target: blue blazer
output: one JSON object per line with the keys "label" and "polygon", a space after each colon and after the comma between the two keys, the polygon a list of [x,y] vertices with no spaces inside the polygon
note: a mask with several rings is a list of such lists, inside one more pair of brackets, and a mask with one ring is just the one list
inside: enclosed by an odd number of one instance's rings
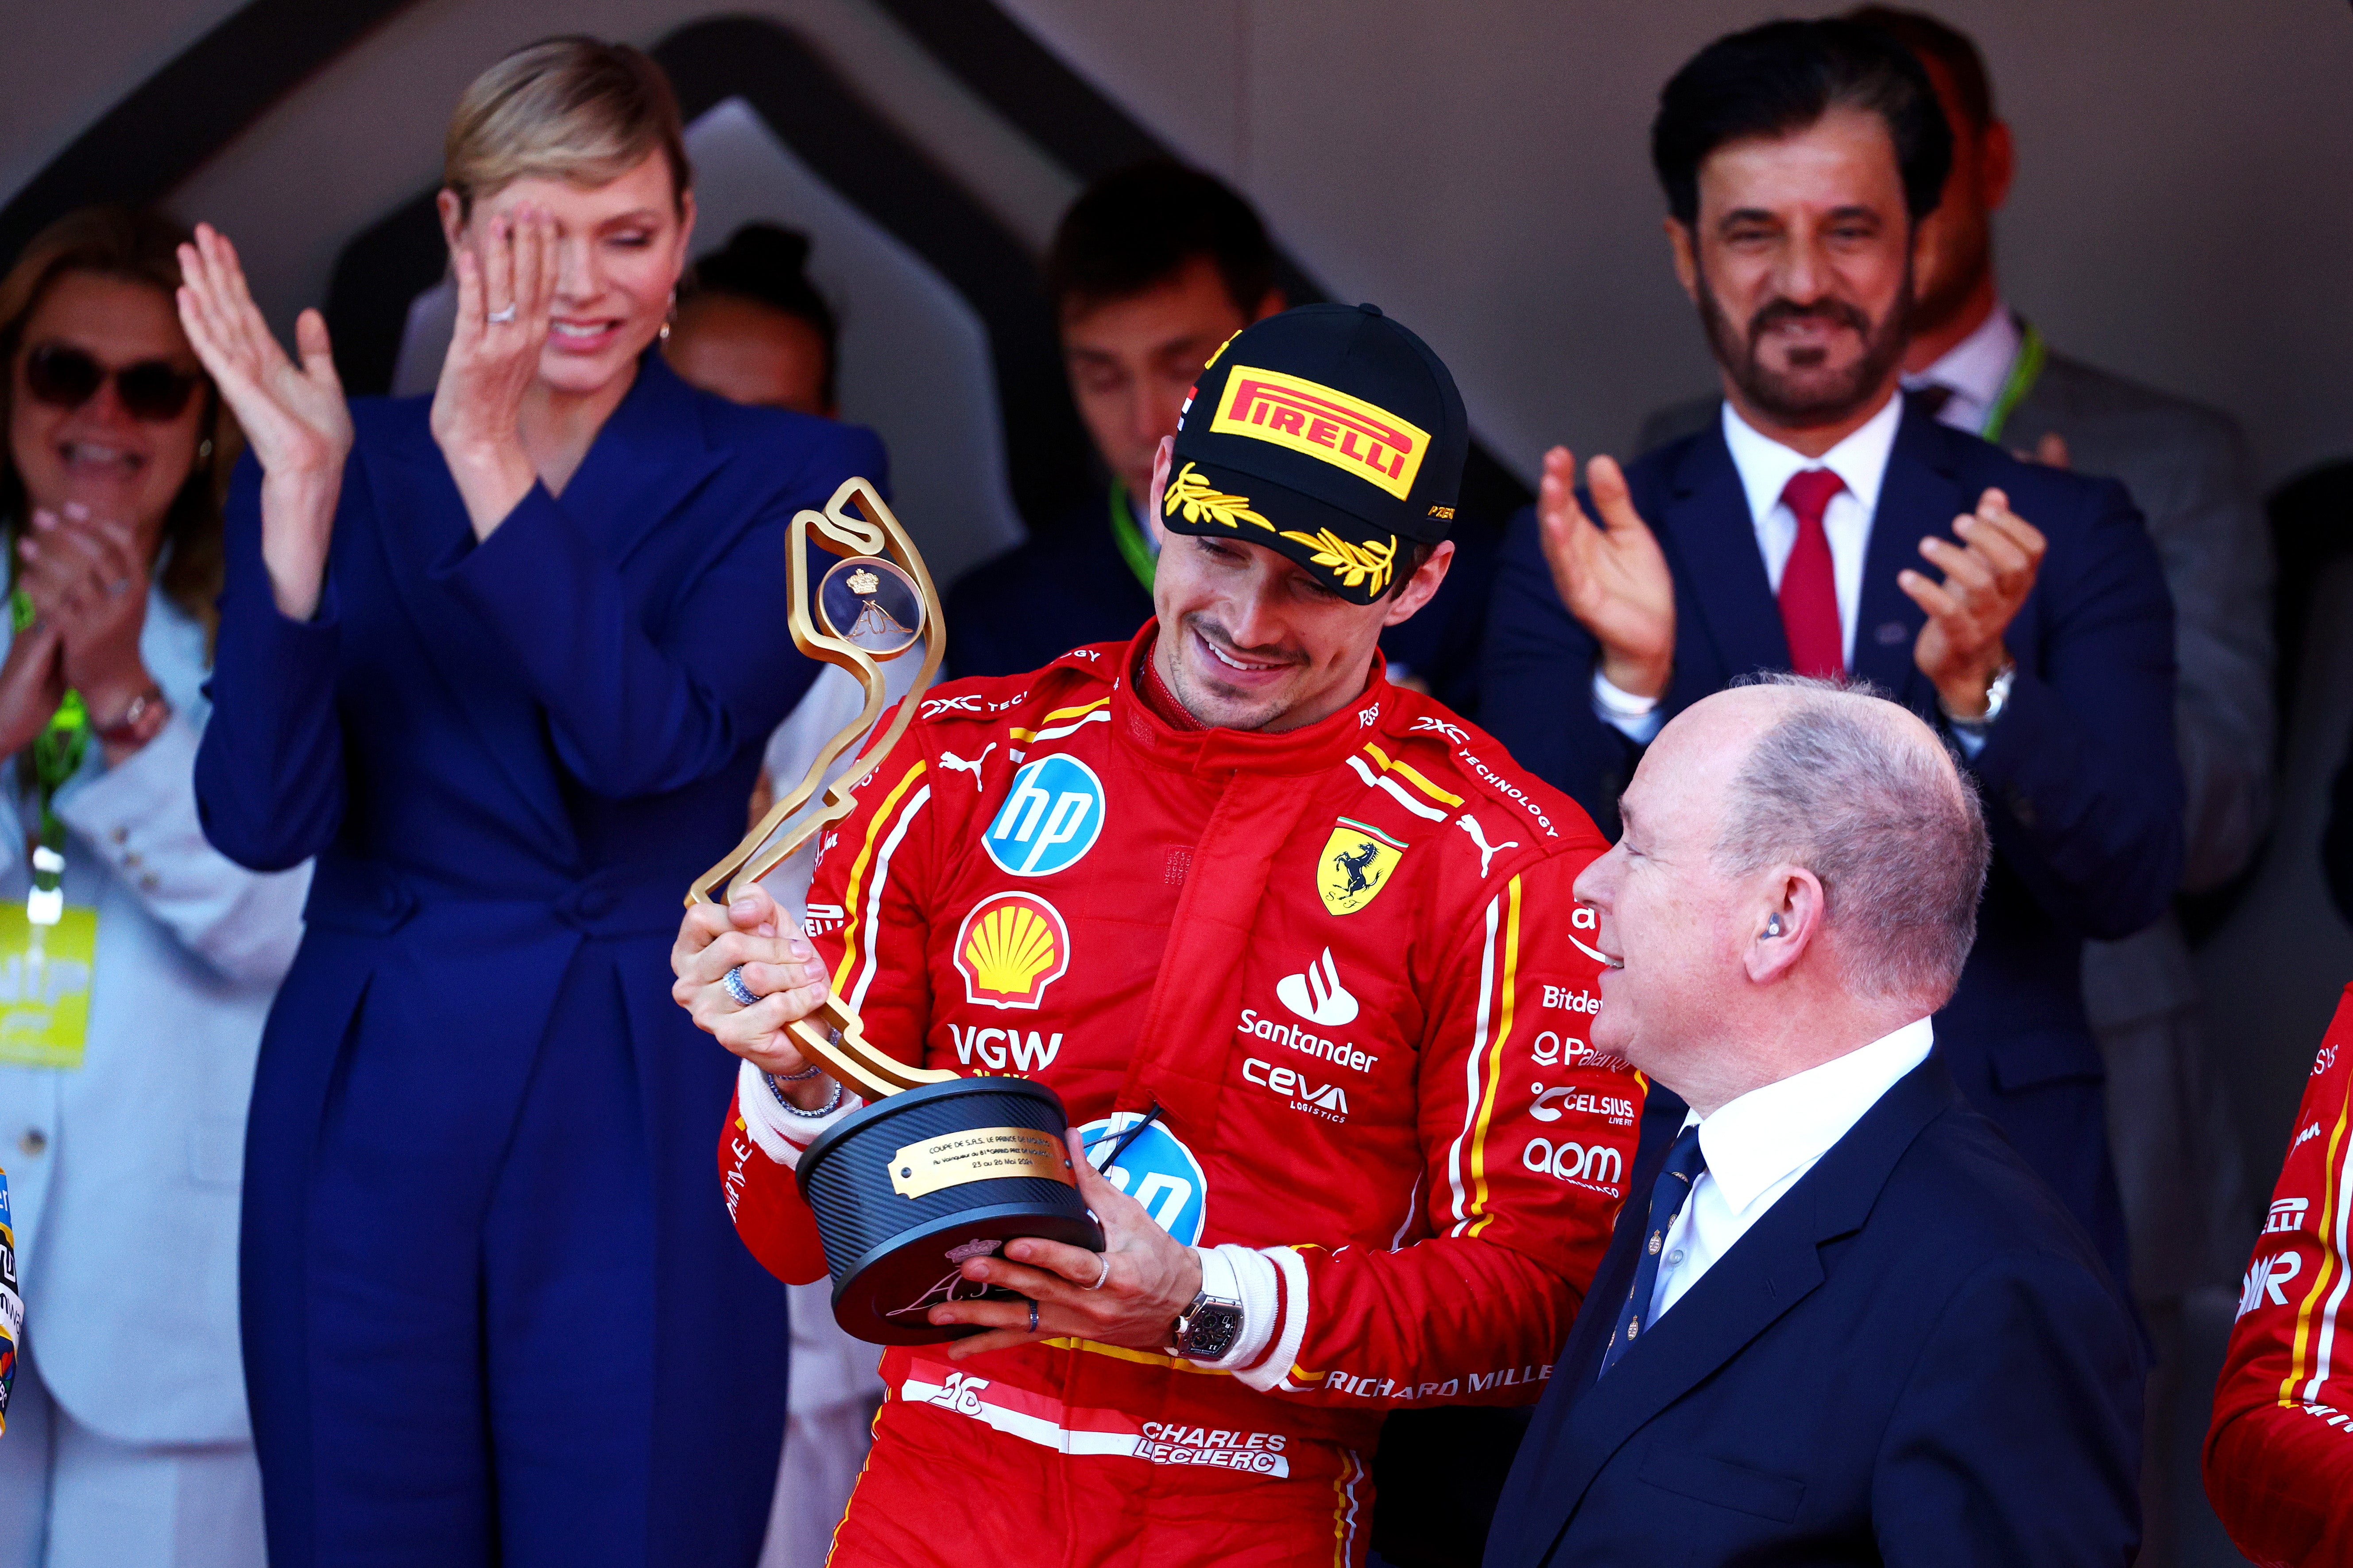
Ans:
{"label": "blue blazer", "polygon": [[[355,1236],[387,1234],[425,1278],[477,1268],[472,1235],[507,1153],[554,1017],[573,1060],[632,1061],[634,1082],[607,1093],[611,1120],[643,1131],[645,1215],[616,1215],[609,1315],[659,1349],[660,1388],[616,1365],[617,1394],[653,1398],[652,1497],[693,1500],[713,1466],[741,1469],[724,1523],[678,1521],[685,1560],[725,1561],[764,1524],[786,1397],[784,1295],[734,1240],[712,1163],[735,1065],[670,1000],[668,958],[687,884],[737,841],[765,741],[815,677],[786,628],[786,526],[797,509],[822,506],[848,475],[884,479],[884,452],[870,431],[725,402],[691,390],[651,353],[560,499],[538,486],[479,544],[418,399],[358,402],[320,612],[300,623],[276,610],[259,555],[259,470],[245,463],[229,500],[227,580],[196,785],[206,835],[231,859],[258,869],[316,861],[304,939],[264,1033],[248,1135],[244,1225],[244,1334],[276,1553],[311,1531],[303,1479],[314,1463],[391,1436],[314,1426],[377,1396],[332,1340],[354,1325],[310,1310],[317,1272]],[[375,1175],[322,1177],[328,1150],[365,1169],[375,1146],[411,1152]]]}
{"label": "blue blazer", "polygon": [[[2175,670],[2170,599],[2142,520],[2121,486],[2028,463],[1906,406],[1871,527],[1852,670],[1937,724],[1936,690],[1912,660],[1924,614],[1896,585],[1900,569],[1926,567],[1917,548],[1997,486],[2050,542],[2036,584],[2005,635],[2019,670],[2005,710],[1969,768],[1980,788],[1996,851],[1973,952],[1956,994],[1935,1022],[1940,1048],[1968,1100],[1998,1123],[2085,1227],[2119,1279],[2126,1279],[2125,1227],[2106,1143],[2103,1068],[2084,1008],[2080,971],[2084,938],[2118,938],[2148,925],[2165,910],[2183,863],[2183,788],[2174,742]],[[1668,717],[1751,671],[1788,669],[1789,654],[1740,480],[1718,421],[1653,451],[1626,469],[1635,507],[1656,535],[1675,580],[1677,638],[1673,676],[1662,707]],[[1512,521],[1495,583],[1484,658],[1482,721],[1525,765],[1609,825],[1641,750],[1594,714],[1589,689],[1599,646],[1561,604],[1543,558],[1533,510]]]}
{"label": "blue blazer", "polygon": [[2135,1321],[2084,1236],[1989,1123],[1968,1108],[1936,1055],[1883,1097],[1602,1378],[1599,1358],[1633,1280],[1651,1187],[1668,1140],[1649,1139],[1611,1243],[1510,1474],[1486,1549],[1487,1567],[1905,1563],[1978,1568],[2128,1563],[2137,1551],[2143,1354]]}

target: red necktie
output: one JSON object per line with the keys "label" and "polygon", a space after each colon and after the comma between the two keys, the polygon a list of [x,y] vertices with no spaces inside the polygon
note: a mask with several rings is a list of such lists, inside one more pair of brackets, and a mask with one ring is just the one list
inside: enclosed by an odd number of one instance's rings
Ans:
{"label": "red necktie", "polygon": [[1822,521],[1831,499],[1846,487],[1838,475],[1825,468],[1801,470],[1789,479],[1780,498],[1797,518],[1798,532],[1780,581],[1778,605],[1795,672],[1805,676],[1841,679],[1844,675],[1843,641],[1831,554]]}

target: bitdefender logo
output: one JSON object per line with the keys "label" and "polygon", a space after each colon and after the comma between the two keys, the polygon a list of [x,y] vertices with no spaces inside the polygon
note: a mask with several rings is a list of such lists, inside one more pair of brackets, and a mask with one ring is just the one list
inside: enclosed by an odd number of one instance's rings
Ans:
{"label": "bitdefender logo", "polygon": [[1277,996],[1293,1014],[1309,1022],[1329,1027],[1342,1026],[1355,1020],[1360,1008],[1357,1000],[1342,986],[1328,946],[1318,960],[1309,965],[1304,973],[1282,976],[1276,985]]}

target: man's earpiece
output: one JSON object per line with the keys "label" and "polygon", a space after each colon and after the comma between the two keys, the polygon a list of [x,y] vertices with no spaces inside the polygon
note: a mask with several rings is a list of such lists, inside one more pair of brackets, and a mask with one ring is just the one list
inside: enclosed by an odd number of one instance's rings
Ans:
{"label": "man's earpiece", "polygon": [[1764,934],[1767,938],[1778,938],[1782,933],[1782,927],[1779,916],[1776,914],[1769,917]]}

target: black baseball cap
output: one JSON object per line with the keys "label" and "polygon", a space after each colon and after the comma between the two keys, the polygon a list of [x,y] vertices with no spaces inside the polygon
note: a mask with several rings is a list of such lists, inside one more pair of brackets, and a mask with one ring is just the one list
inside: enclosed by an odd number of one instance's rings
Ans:
{"label": "black baseball cap", "polygon": [[1448,536],[1469,444],[1463,404],[1447,368],[1419,338],[1368,303],[1354,307],[1325,303],[1294,308],[1254,323],[1228,341],[1206,365],[1185,405],[1162,507],[1162,523],[1173,532],[1231,538],[1273,549],[1301,564],[1344,599],[1370,605],[1389,590],[1399,555],[1413,543],[1435,544]]}

